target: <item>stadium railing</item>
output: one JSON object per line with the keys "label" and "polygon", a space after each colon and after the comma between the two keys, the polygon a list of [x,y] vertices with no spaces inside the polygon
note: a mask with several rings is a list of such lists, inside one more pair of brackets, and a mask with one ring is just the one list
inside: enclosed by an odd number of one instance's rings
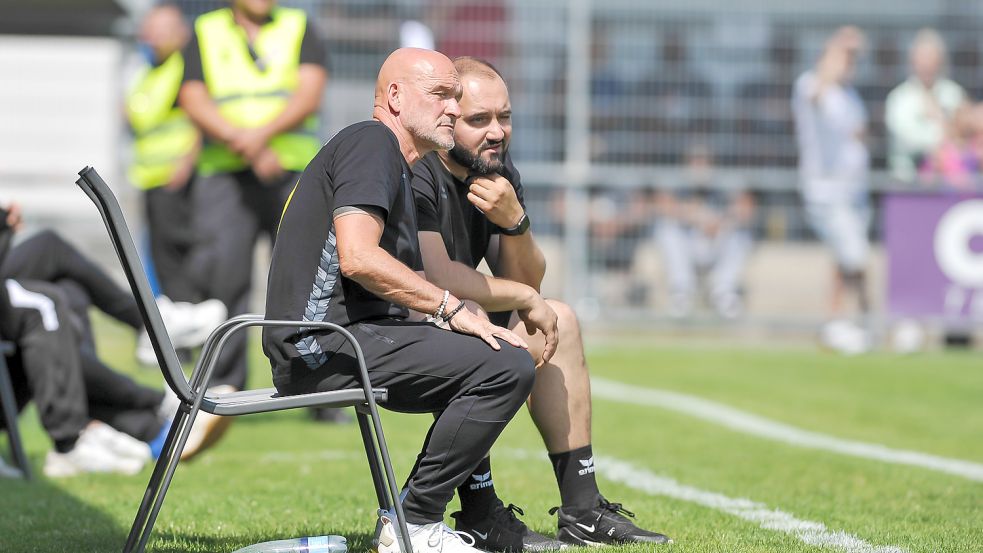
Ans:
{"label": "stadium railing", "polygon": [[[124,547],[123,552],[144,551],[197,414],[201,411],[221,416],[236,416],[307,407],[355,407],[370,471],[380,508],[396,512],[401,550],[412,553],[395,478],[386,443],[377,404],[387,400],[387,390],[371,387],[362,350],[353,336],[342,327],[331,323],[317,322],[265,320],[262,315],[243,315],[233,318],[218,326],[207,339],[190,380],[185,375],[165,328],[118,201],[109,187],[93,168],[85,167],[76,183],[97,207],[108,231],[128,282],[135,296],[166,382],[181,402]],[[218,359],[230,336],[247,328],[271,326],[337,331],[353,344],[360,371],[362,389],[340,390],[292,396],[280,396],[274,388],[249,390],[219,394],[209,392],[208,386]]]}
{"label": "stadium railing", "polygon": [[18,417],[16,400],[6,358],[14,353],[16,347],[11,343],[0,340],[0,414],[3,418],[11,452],[11,456],[15,467],[19,469],[25,479],[30,480],[32,475],[29,464],[20,435],[18,425]]}

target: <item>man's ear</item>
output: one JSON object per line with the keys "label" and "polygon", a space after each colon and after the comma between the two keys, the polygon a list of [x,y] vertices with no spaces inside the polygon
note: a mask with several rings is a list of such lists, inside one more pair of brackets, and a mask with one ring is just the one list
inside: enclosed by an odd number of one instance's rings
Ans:
{"label": "man's ear", "polygon": [[401,110],[401,91],[399,87],[399,83],[390,83],[387,93],[387,99],[390,111],[395,114],[399,114]]}

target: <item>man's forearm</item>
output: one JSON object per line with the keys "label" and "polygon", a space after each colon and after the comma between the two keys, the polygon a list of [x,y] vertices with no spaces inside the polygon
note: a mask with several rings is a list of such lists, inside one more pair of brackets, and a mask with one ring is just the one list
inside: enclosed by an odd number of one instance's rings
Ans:
{"label": "man's forearm", "polygon": [[204,83],[199,81],[190,81],[183,84],[178,95],[179,104],[189,117],[206,135],[223,143],[231,139],[236,130],[235,126],[223,118],[216,103],[212,100]]}
{"label": "man's forearm", "polygon": [[384,299],[422,313],[431,314],[437,310],[443,298],[443,289],[421,277],[411,269],[393,257],[379,246],[359,252],[356,259],[351,259],[342,262],[342,273],[348,278],[356,282],[370,292]]}
{"label": "man's forearm", "polygon": [[499,241],[499,253],[497,267],[495,272],[497,276],[524,284],[539,292],[545,273],[546,264],[545,257],[533,239],[532,231],[528,231],[520,236],[501,235]]}
{"label": "man's forearm", "polygon": [[439,287],[447,289],[458,298],[472,300],[488,312],[519,310],[528,308],[538,292],[528,285],[508,279],[491,277],[481,273],[466,265],[455,261],[451,261],[438,268],[428,267],[427,278]]}

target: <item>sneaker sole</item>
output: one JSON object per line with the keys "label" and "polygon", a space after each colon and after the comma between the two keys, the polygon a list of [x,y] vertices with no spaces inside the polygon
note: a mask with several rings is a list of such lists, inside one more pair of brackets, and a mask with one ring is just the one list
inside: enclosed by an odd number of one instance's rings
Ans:
{"label": "sneaker sole", "polygon": [[588,547],[601,547],[609,544],[593,541],[586,536],[577,532],[573,531],[568,528],[561,528],[557,534],[557,539],[562,542],[575,546]]}

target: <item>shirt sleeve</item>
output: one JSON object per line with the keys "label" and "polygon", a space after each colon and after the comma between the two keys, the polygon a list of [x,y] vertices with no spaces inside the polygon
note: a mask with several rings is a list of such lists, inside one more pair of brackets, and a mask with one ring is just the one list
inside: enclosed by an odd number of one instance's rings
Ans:
{"label": "shirt sleeve", "polygon": [[199,43],[196,31],[193,31],[191,38],[182,53],[184,60],[184,71],[183,82],[194,81],[204,81],[201,59]]}
{"label": "shirt sleeve", "polygon": [[330,182],[333,199],[333,209],[346,206],[375,207],[383,211],[386,220],[397,197],[402,179],[407,178],[398,159],[399,153],[389,142],[392,138],[385,135],[386,130],[382,126],[367,128],[355,133],[337,146],[329,170],[331,175]]}
{"label": "shirt sleeve", "polygon": [[441,232],[438,205],[438,180],[425,160],[415,165],[412,186],[417,215],[418,231]]}
{"label": "shirt sleeve", "polygon": [[330,58],[326,47],[315,27],[308,18],[306,25],[300,48],[299,59],[299,64],[314,64],[323,67],[327,70],[330,70]]}

